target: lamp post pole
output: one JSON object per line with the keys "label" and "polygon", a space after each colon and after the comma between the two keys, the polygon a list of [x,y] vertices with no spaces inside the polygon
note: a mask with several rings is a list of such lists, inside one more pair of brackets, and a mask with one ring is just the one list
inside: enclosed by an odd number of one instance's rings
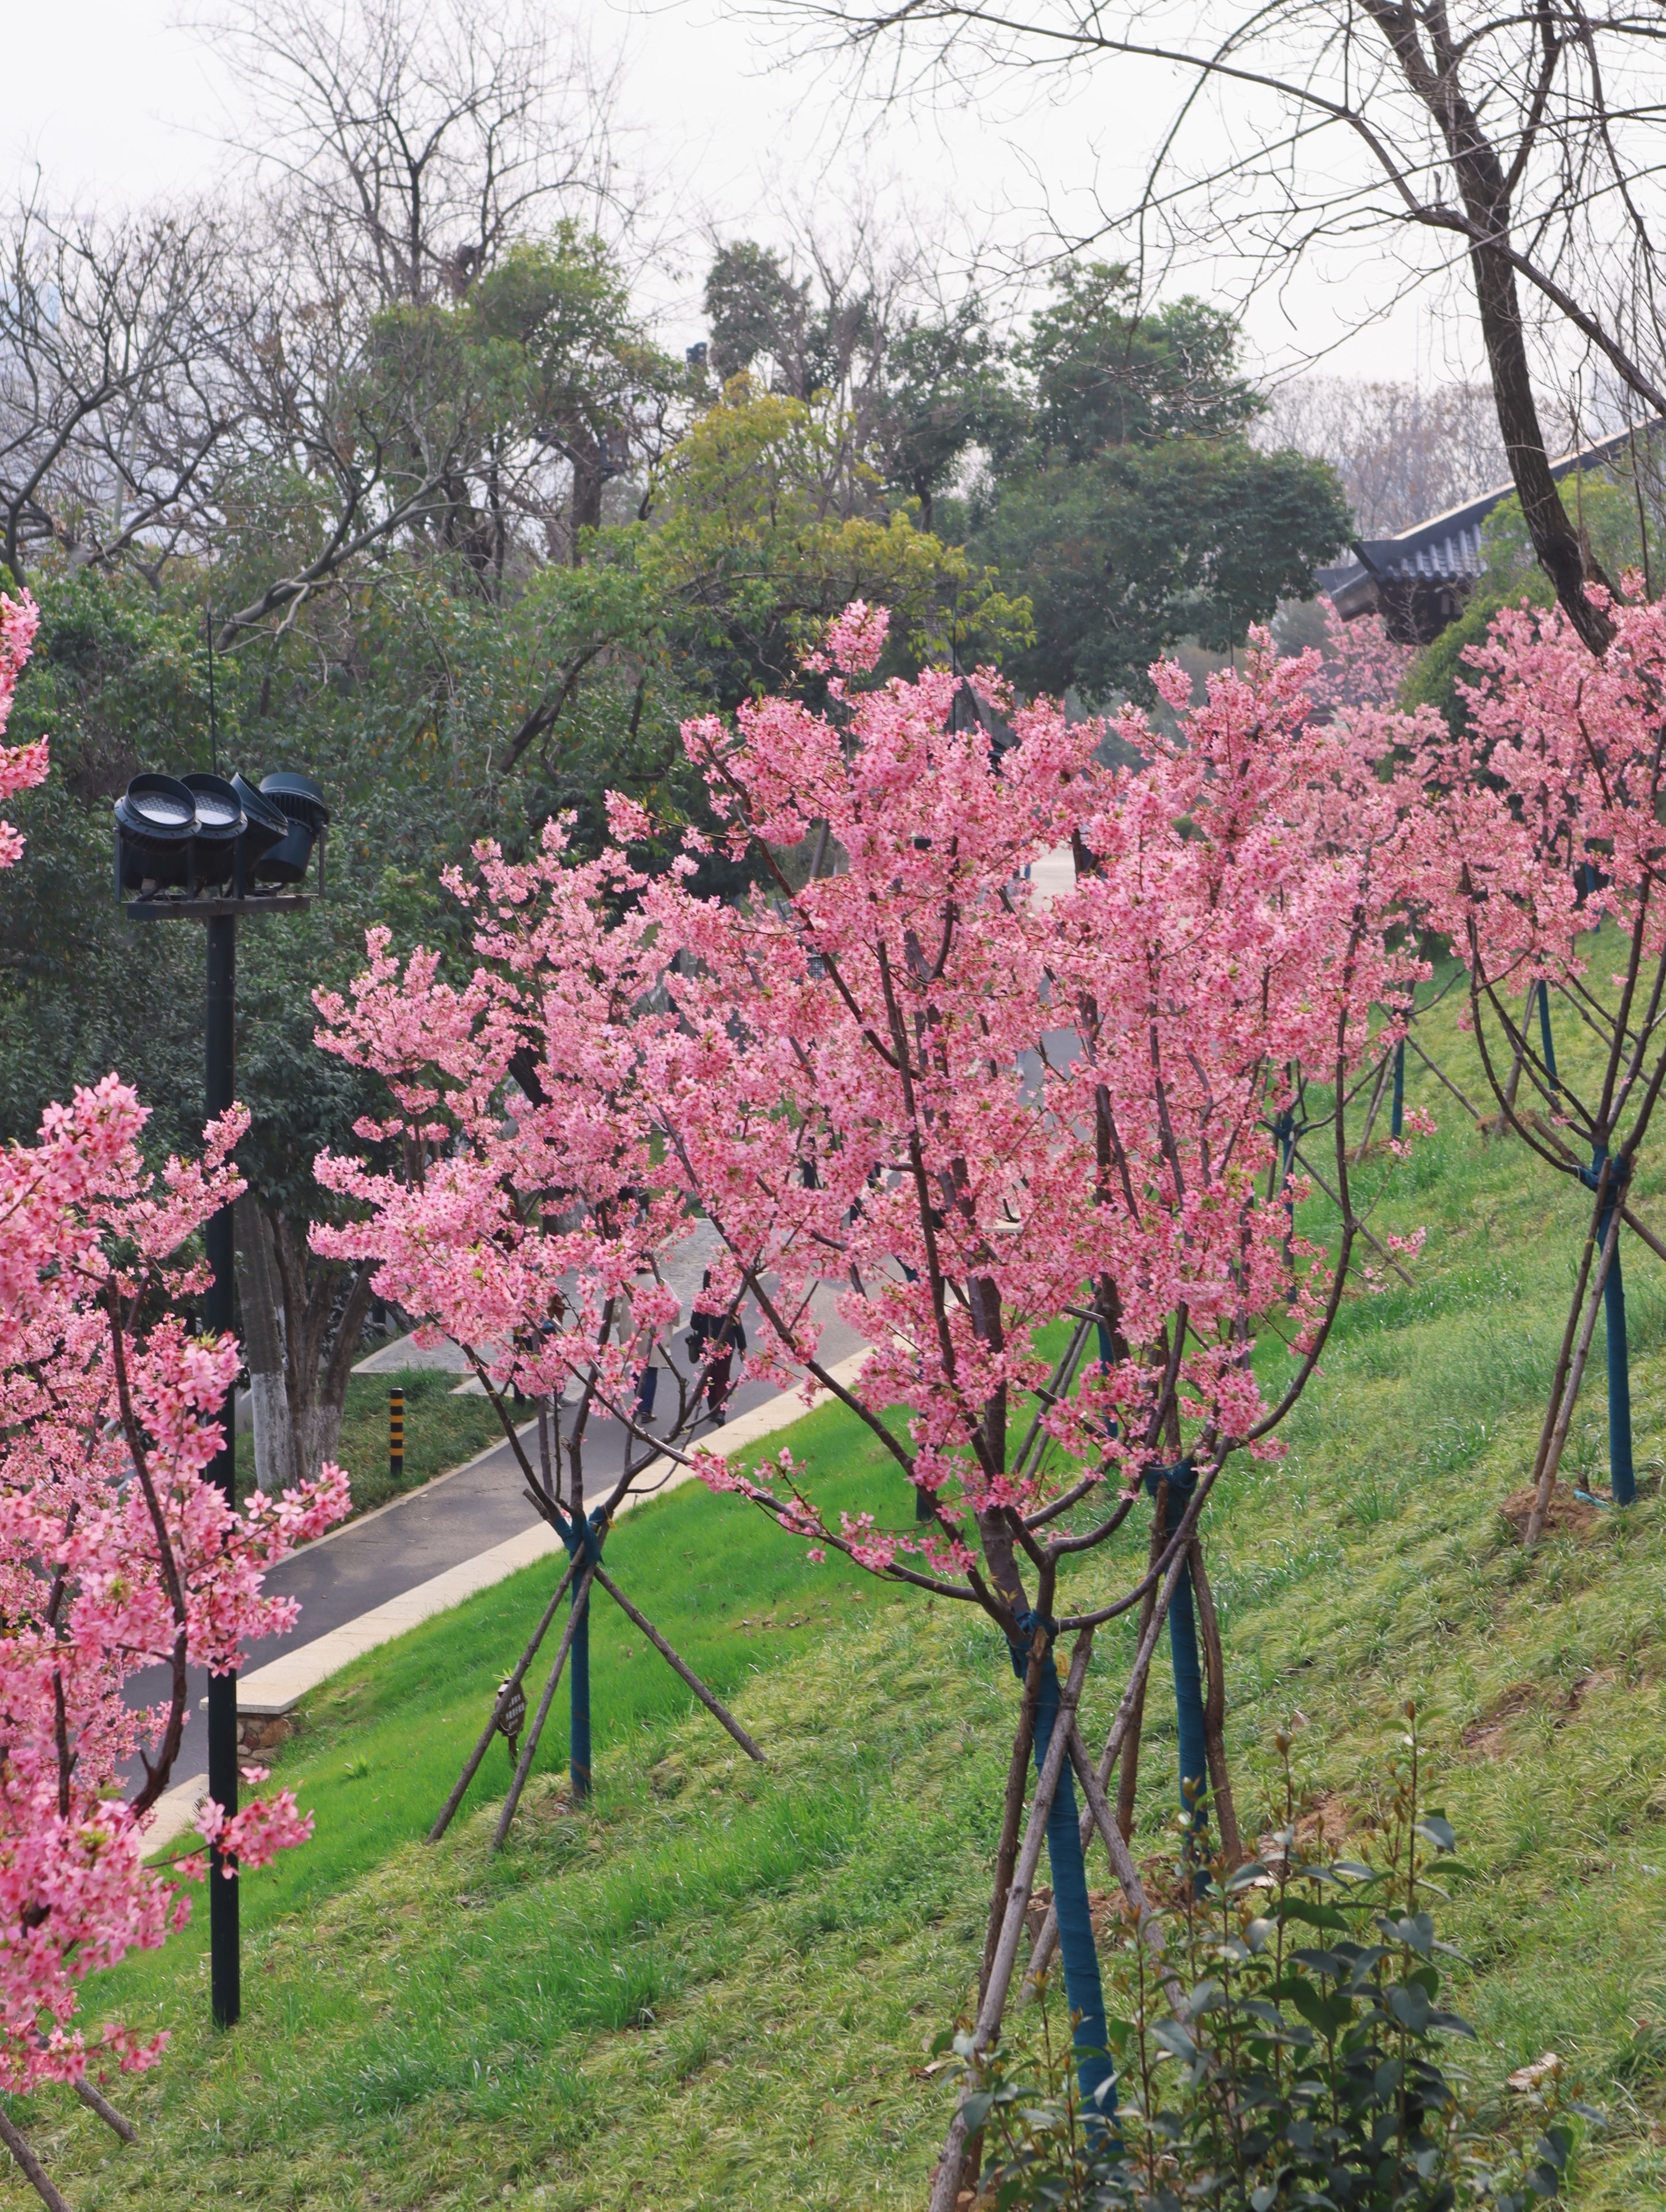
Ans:
{"label": "lamp post pole", "polygon": [[[266,776],[258,790],[241,778],[198,774],[179,779],[148,772],[133,779],[115,810],[115,884],[129,917],[134,921],[202,920],[206,935],[205,1103],[209,1121],[223,1116],[234,1104],[236,925],[241,914],[300,911],[312,902],[304,885],[315,844],[322,890],[322,834],[330,817],[319,787],[305,775],[286,771]],[[212,2016],[222,2029],[235,2026],[240,2014],[240,1887],[235,1857],[210,1846],[210,1917]],[[230,1670],[209,1675],[208,1702],[208,1793],[229,1820],[239,1809],[237,1676]],[[228,1204],[206,1223],[205,1243],[211,1278],[204,1305],[204,1327],[215,1336],[230,1336],[234,1327],[234,1243],[233,1208]],[[231,1512],[236,1512],[234,1381],[220,1413],[223,1443],[208,1470]]]}
{"label": "lamp post pole", "polygon": [[[210,1121],[230,1109],[234,1099],[235,915],[218,913],[206,919],[206,1109]],[[217,2026],[234,2027],[240,2014],[240,1892],[234,1858],[227,1858],[215,1844],[210,1850],[210,1902],[212,2012]],[[228,1672],[210,1674],[208,1693],[209,1795],[229,1819],[239,1808],[237,1675]],[[206,1327],[214,1336],[228,1335],[234,1326],[234,1214],[229,1204],[213,1215],[205,1228],[205,1245],[213,1278],[204,1305]],[[221,1416],[224,1443],[209,1470],[230,1509],[235,1510],[235,1382]]]}

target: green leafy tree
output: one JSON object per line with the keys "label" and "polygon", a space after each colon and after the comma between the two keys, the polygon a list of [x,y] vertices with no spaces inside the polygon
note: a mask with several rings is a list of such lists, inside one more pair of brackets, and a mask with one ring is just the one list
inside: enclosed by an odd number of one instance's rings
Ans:
{"label": "green leafy tree", "polygon": [[1329,466],[1293,453],[1261,453],[1244,434],[1263,403],[1238,370],[1237,326],[1208,303],[1186,298],[1150,315],[1137,313],[1127,270],[1111,264],[1066,264],[1014,357],[1023,377],[1004,417],[991,416],[989,476],[978,498],[968,549],[1032,604],[1035,640],[1009,657],[1007,669],[1023,688],[1060,694],[1071,688],[1095,705],[1147,694],[1150,663],[1185,639],[1219,653],[1242,642],[1251,623],[1270,620],[1280,599],[1309,595],[1314,568],[1347,538],[1349,511]]}
{"label": "green leafy tree", "polygon": [[[1505,605],[1525,603],[1547,607],[1554,603],[1555,591],[1533,549],[1518,496],[1512,495],[1494,509],[1481,530],[1483,573],[1460,615],[1418,655],[1402,687],[1402,701],[1407,707],[1435,706],[1455,732],[1462,726],[1468,710],[1458,686],[1474,677],[1465,658],[1469,649],[1484,640],[1493,617]],[[1633,485],[1586,475],[1568,503],[1590,553],[1604,573],[1615,580],[1645,566],[1644,533]]]}
{"label": "green leafy tree", "polygon": [[694,665],[690,672],[710,702],[727,708],[758,689],[786,681],[800,652],[828,618],[854,598],[886,605],[902,664],[913,665],[957,644],[964,658],[999,658],[1028,635],[1028,608],[1006,592],[990,571],[923,529],[888,501],[878,468],[861,457],[848,417],[830,402],[812,404],[738,380],[691,427],[666,469],[662,513],[645,540],[642,559],[658,599],[675,616]]}
{"label": "green leafy tree", "polygon": [[1231,317],[1206,302],[1189,296],[1149,313],[1137,311],[1131,274],[1120,264],[1065,262],[1055,279],[1053,301],[1037,313],[1018,356],[1033,382],[1033,409],[1023,429],[1034,458],[1080,461],[1107,447],[1187,435],[1213,437],[1243,430],[1262,411],[1264,402],[1238,372],[1239,331]]}
{"label": "green leafy tree", "polygon": [[878,444],[887,482],[917,501],[921,526],[928,532],[933,526],[935,501],[954,483],[971,446],[1000,444],[1009,437],[1017,409],[1001,354],[975,299],[968,299],[950,314],[909,320],[890,348],[887,385],[878,424]]}
{"label": "green leafy tree", "polygon": [[1159,444],[1110,446],[1077,465],[1061,462],[1017,477],[1003,492],[972,547],[1005,580],[1025,588],[1035,609],[1035,642],[1007,656],[1006,669],[1023,688],[1059,695],[1073,687],[1087,701],[1110,703],[1146,692],[1148,666],[1182,638],[1221,653],[1243,641],[1250,623],[1269,620],[1281,598],[1306,596],[1313,571],[1347,532],[1347,511],[1328,465],[1293,453],[1261,454],[1241,439],[1181,436]]}

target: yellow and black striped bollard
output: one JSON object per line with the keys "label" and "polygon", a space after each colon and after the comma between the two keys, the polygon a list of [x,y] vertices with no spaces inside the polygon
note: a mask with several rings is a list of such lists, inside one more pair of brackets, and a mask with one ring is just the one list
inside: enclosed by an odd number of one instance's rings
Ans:
{"label": "yellow and black striped bollard", "polygon": [[389,1392],[389,1460],[391,1478],[396,1481],[402,1480],[404,1467],[404,1395],[402,1388],[394,1387]]}

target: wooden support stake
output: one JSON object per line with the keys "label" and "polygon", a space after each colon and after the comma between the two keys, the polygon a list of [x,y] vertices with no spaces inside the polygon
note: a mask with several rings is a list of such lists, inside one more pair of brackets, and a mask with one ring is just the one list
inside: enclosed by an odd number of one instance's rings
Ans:
{"label": "wooden support stake", "polygon": [[91,2082],[83,2078],[74,2085],[76,2098],[107,2124],[121,2139],[129,2143],[137,2142],[140,2135],[137,2125],[107,2101]]}
{"label": "wooden support stake", "polygon": [[[1045,1836],[1047,1824],[1067,1752],[1070,1731],[1091,1649],[1092,1630],[1079,1632],[1053,1733],[1037,1780],[1028,1822],[1008,1893],[1002,1928],[988,1986],[973,2032],[973,2049],[980,2054],[989,2048],[1002,2017]],[[955,2212],[968,2136],[964,2100],[952,2120],[932,2191],[929,2212]]]}
{"label": "wooden support stake", "polygon": [[573,1605],[549,1676],[493,1837],[493,1851],[501,1849],[517,1809],[554,1696],[577,1632],[586,1617],[585,1606],[594,1570],[593,1565],[586,1565],[574,1591]]}
{"label": "wooden support stake", "polygon": [[594,1578],[693,1692],[698,1700],[712,1713],[750,1758],[759,1763],[767,1763],[764,1753],[669,1644],[627,1598],[598,1564],[593,1570]]}
{"label": "wooden support stake", "polygon": [[426,1840],[432,1844],[442,1838],[499,1729],[502,1717],[537,1653],[572,1578],[574,1565],[571,1560],[517,1666],[496,1698],[489,1719]]}
{"label": "wooden support stake", "polygon": [[3,2112],[0,2112],[0,2138],[50,2212],[72,2212],[71,2207],[56,2187],[25,2137]]}

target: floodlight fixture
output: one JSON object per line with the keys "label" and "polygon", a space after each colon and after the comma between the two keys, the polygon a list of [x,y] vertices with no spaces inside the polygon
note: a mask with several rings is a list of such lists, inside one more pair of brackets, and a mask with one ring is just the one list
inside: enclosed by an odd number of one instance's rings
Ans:
{"label": "floodlight fixture", "polygon": [[277,771],[263,778],[258,794],[286,817],[286,836],[266,856],[258,870],[263,880],[298,884],[304,880],[314,842],[319,842],[320,890],[324,864],[321,838],[331,817],[321,788],[310,777],[295,771]]}
{"label": "floodlight fixture", "polygon": [[207,915],[228,905],[244,912],[288,909],[307,902],[305,885],[315,847],[319,855],[318,891],[323,892],[324,834],[331,813],[319,785],[304,774],[283,770],[266,775],[258,787],[240,773],[228,777],[194,770],[180,778],[149,773],[135,777],[114,807],[116,890],[134,919]]}
{"label": "floodlight fixture", "polygon": [[195,796],[181,779],[148,773],[133,778],[114,808],[116,836],[116,877],[118,895],[130,891],[145,895],[187,884],[197,817]]}
{"label": "floodlight fixture", "polygon": [[246,823],[242,849],[245,883],[274,879],[263,874],[262,864],[273,848],[281,844],[289,833],[289,823],[283,812],[240,773],[234,773],[229,781],[243,808]]}
{"label": "floodlight fixture", "polygon": [[191,793],[195,805],[196,825],[192,850],[192,877],[198,890],[225,889],[238,880],[240,848],[246,824],[242,804],[230,782],[216,775],[193,772],[179,779]]}

